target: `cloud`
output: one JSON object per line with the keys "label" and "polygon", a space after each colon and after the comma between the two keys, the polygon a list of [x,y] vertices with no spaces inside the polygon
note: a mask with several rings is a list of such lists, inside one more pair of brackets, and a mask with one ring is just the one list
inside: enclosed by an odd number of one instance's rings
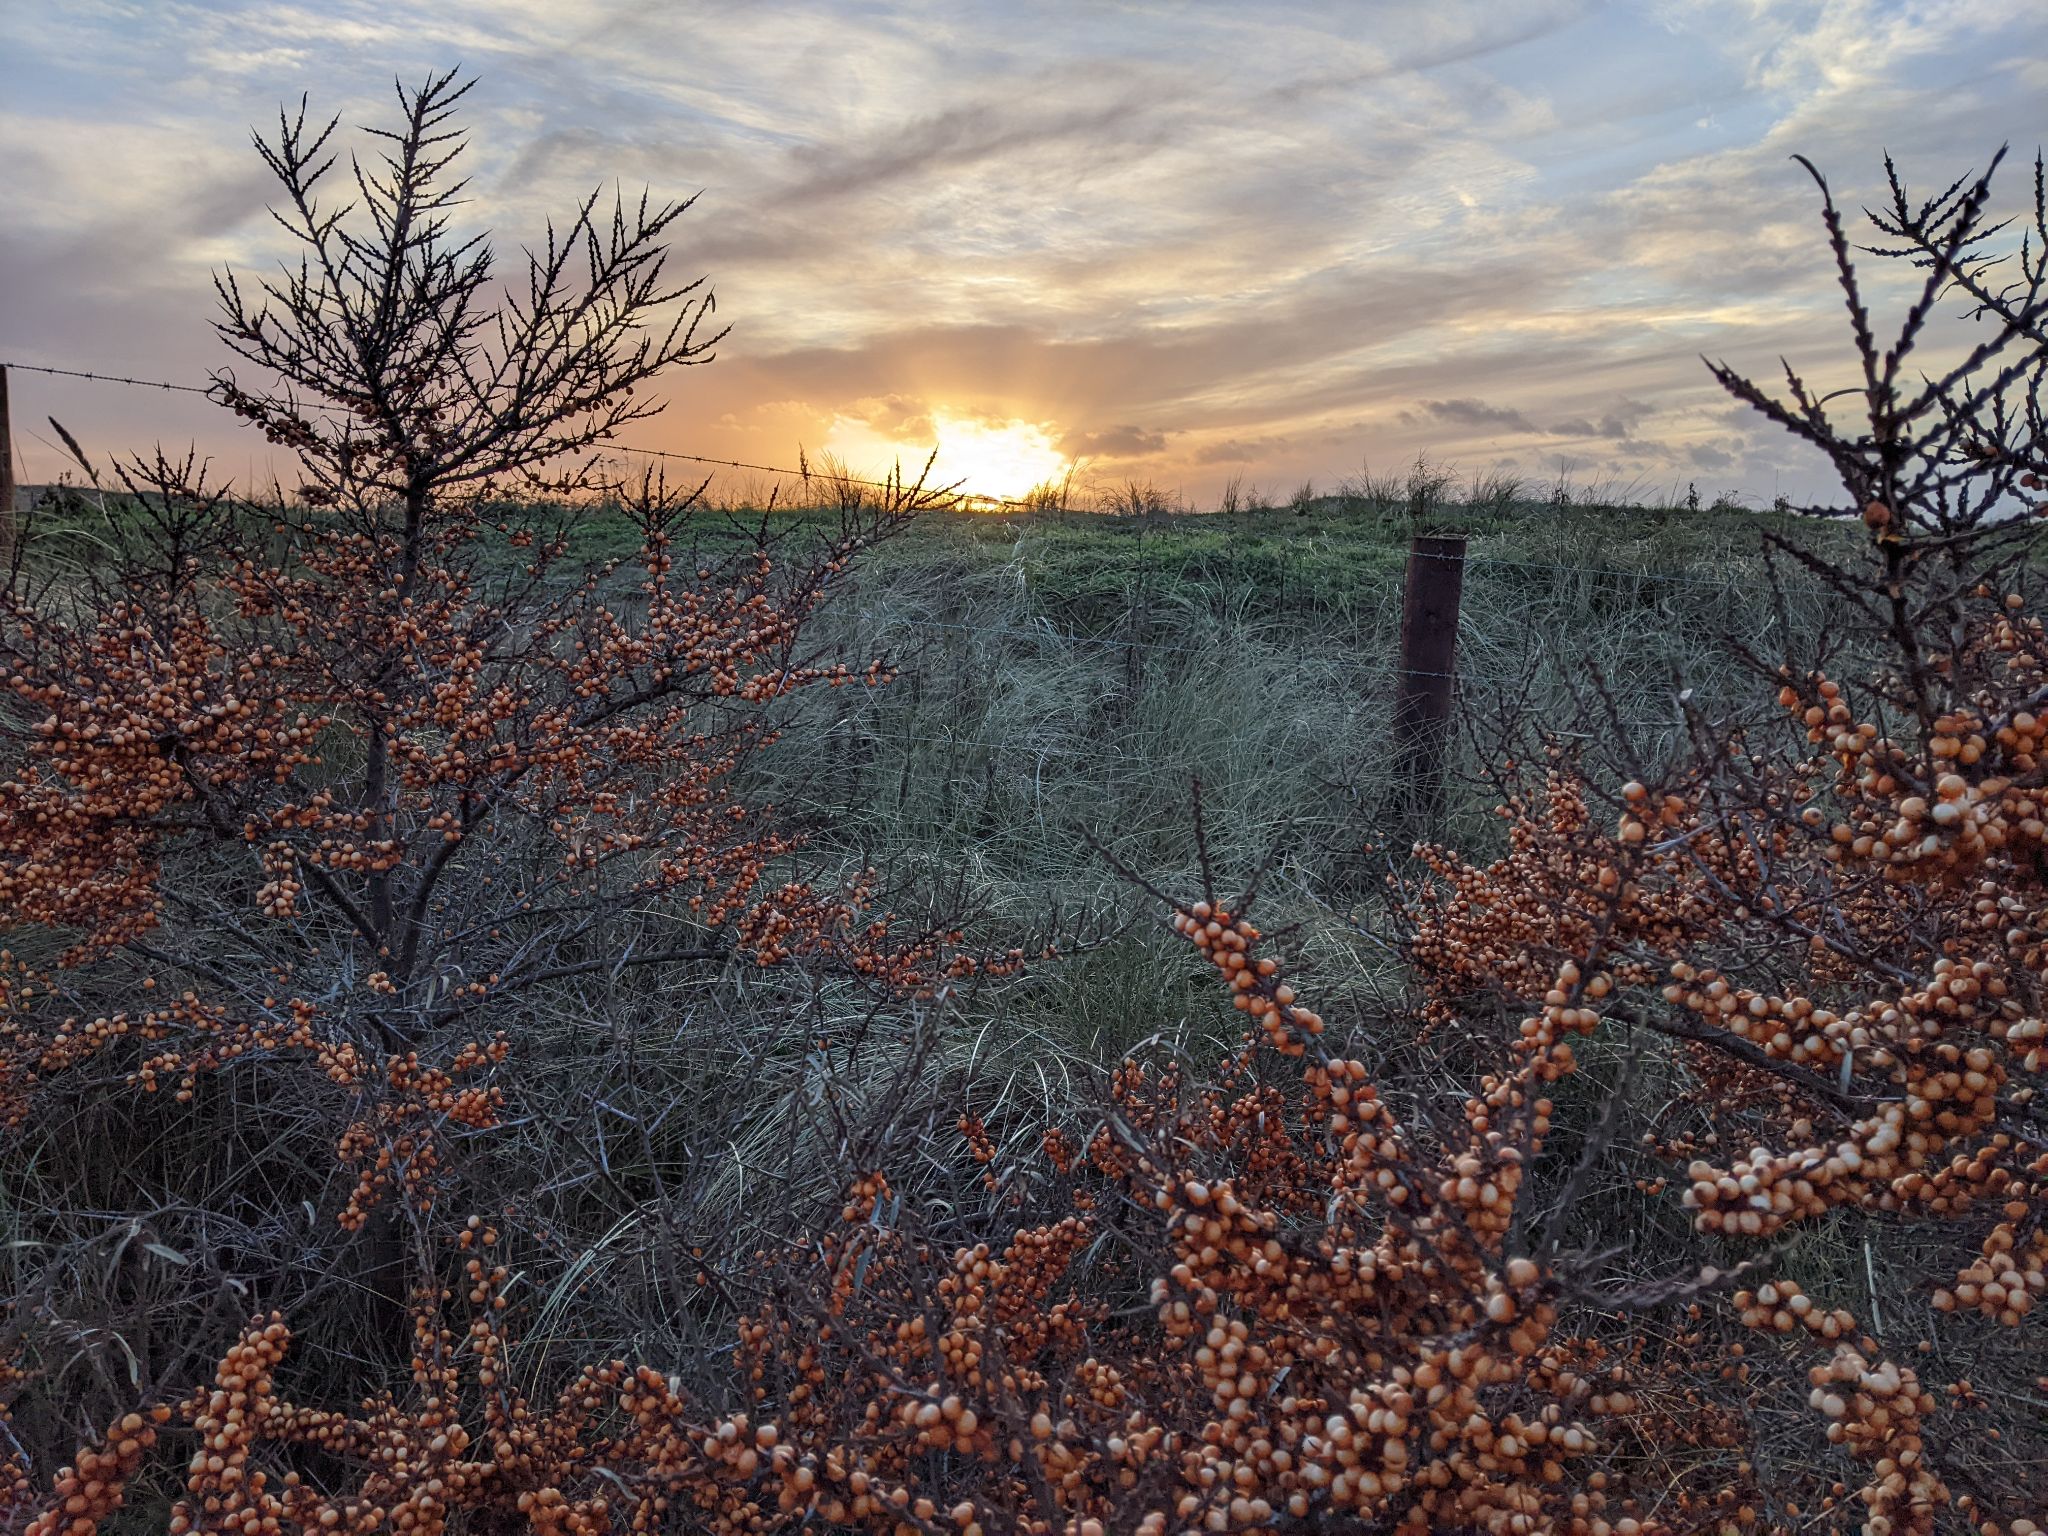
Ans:
{"label": "cloud", "polygon": [[928,440],[936,434],[931,407],[924,399],[897,394],[858,399],[839,413],[858,421],[885,436],[903,439]]}
{"label": "cloud", "polygon": [[1657,407],[1645,401],[1623,399],[1595,420],[1582,417],[1570,418],[1556,423],[1545,429],[1551,436],[1601,438],[1624,443],[1634,440],[1636,428],[1646,419],[1656,413]]}
{"label": "cloud", "polygon": [[1191,461],[1200,465],[1231,464],[1253,464],[1269,461],[1286,454],[1295,446],[1287,438],[1268,437],[1251,439],[1231,438],[1205,444],[1193,452]]}
{"label": "cloud", "polygon": [[1492,404],[1474,397],[1422,401],[1418,410],[1403,412],[1403,420],[1412,423],[1430,422],[1494,433],[1505,432],[1540,437],[1604,438],[1618,442],[1633,442],[1637,425],[1656,412],[1657,406],[1644,401],[1623,399],[1596,419],[1582,416],[1570,417],[1541,426],[1522,409]]}
{"label": "cloud", "polygon": [[1421,414],[1428,419],[1453,425],[1533,434],[1541,431],[1519,410],[1491,405],[1477,398],[1465,398],[1421,402]]}
{"label": "cloud", "polygon": [[1086,148],[1112,146],[1124,153],[1160,142],[1161,129],[1145,125],[1148,104],[1141,94],[1125,90],[1104,101],[1055,105],[1029,99],[963,105],[891,127],[860,144],[810,144],[795,146],[789,158],[800,174],[776,190],[776,201],[808,208],[838,200],[879,195],[895,182],[957,176],[979,165],[1065,151],[1077,143]]}
{"label": "cloud", "polygon": [[1166,451],[1169,439],[1168,433],[1132,425],[1123,425],[1099,431],[1069,432],[1059,441],[1060,450],[1074,458],[1109,459],[1129,459],[1155,456]]}

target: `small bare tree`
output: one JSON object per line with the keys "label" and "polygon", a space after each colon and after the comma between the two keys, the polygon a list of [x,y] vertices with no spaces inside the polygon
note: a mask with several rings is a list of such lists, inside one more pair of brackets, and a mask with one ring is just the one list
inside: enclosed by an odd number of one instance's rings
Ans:
{"label": "small bare tree", "polygon": [[465,142],[451,120],[472,85],[450,72],[399,94],[402,124],[370,132],[387,147],[371,162],[349,157],[354,200],[323,206],[320,191],[338,161],[331,144],[340,119],[309,127],[305,105],[254,146],[287,195],[288,207],[272,216],[304,249],[298,264],[248,290],[231,271],[215,279],[223,314],[215,328],[233,352],[279,377],[279,388],[256,392],[222,376],[215,393],[301,459],[311,500],[399,511],[411,540],[400,552],[414,559],[427,509],[450,492],[512,477],[538,477],[551,489],[586,485],[591,466],[562,463],[661,407],[635,392],[667,367],[707,362],[725,331],[706,332],[716,300],[701,278],[674,287],[665,284],[666,237],[694,201],[629,204],[617,194],[607,215],[598,189],[584,199],[564,229],[549,225],[542,248],[525,252],[525,280],[499,296],[492,251],[481,235],[460,238],[450,223],[468,183],[454,174]]}

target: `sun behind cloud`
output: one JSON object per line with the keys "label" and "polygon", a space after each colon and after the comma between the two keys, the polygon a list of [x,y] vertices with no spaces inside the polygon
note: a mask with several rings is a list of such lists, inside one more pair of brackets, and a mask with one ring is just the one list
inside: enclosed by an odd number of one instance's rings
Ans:
{"label": "sun behind cloud", "polygon": [[1072,466],[1046,425],[1015,418],[990,418],[935,409],[913,426],[924,430],[900,437],[879,429],[873,423],[840,417],[823,446],[862,473],[879,473],[898,462],[913,476],[936,446],[937,455],[927,483],[957,486],[966,495],[993,498],[1021,497],[1035,487],[1064,477]]}

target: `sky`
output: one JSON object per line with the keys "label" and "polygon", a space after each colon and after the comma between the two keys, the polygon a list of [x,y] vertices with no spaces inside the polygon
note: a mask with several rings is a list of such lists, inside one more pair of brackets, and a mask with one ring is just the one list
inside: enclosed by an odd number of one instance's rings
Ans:
{"label": "sky", "polygon": [[[633,444],[781,466],[824,450],[868,474],[939,451],[939,473],[996,496],[1072,470],[1081,487],[1146,482],[1206,506],[1233,477],[1277,497],[1431,457],[1461,470],[1746,498],[1819,495],[1826,478],[1813,456],[1719,393],[1701,356],[1770,375],[1781,356],[1824,383],[1847,363],[1841,307],[1798,152],[1818,163],[1852,210],[1881,193],[1882,152],[1932,191],[2010,142],[2026,158],[2048,137],[2048,9],[2035,0],[1361,0],[1326,4],[881,0],[349,0],[288,4],[4,0],[0,52],[11,61],[0,116],[0,359],[196,383],[231,359],[212,331],[212,273],[268,271],[290,251],[264,210],[275,197],[248,139],[289,98],[358,125],[391,121],[393,81],[456,65],[473,75],[470,221],[510,255],[596,185],[699,200],[675,230],[673,271],[708,276],[729,334],[712,363],[671,376],[664,413],[628,434]],[[95,454],[191,441],[236,480],[272,472],[263,443],[204,399],[14,373],[12,416],[25,480],[57,473],[53,414]],[[1902,272],[1881,262],[1879,297],[1896,297]]]}

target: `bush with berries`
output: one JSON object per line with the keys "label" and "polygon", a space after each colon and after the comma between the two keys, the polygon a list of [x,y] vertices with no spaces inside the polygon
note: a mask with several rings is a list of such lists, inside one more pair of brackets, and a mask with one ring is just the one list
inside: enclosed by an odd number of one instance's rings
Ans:
{"label": "bush with berries", "polygon": [[[1896,181],[1875,238],[1922,270],[1891,344],[1877,342],[1847,234],[1823,183],[1825,228],[1851,313],[1859,419],[1793,374],[1780,397],[1723,368],[1721,382],[1833,462],[1852,543],[1776,543],[1837,595],[1842,623],[1807,654],[1755,659],[1759,710],[1742,719],[1691,718],[1687,751],[1627,772],[1540,720],[1492,855],[1419,846],[1387,903],[1412,991],[1399,1005],[1322,1003],[1250,895],[1158,895],[1243,1026],[1220,1058],[1135,1058],[1020,1157],[966,1082],[946,1174],[907,1097],[840,1126],[837,1196],[750,1251],[696,1254],[727,1342],[698,1361],[565,1358],[531,1234],[432,1198],[456,1161],[518,1109],[518,1043],[458,1037],[536,979],[666,955],[620,949],[619,901],[680,906],[694,947],[819,961],[911,996],[964,969],[940,935],[897,941],[850,896],[761,887],[781,844],[726,793],[752,727],[727,708],[874,675],[799,659],[801,623],[861,544],[851,537],[778,597],[764,556],[727,581],[674,571],[666,500],[640,499],[644,576],[629,609],[596,579],[549,587],[559,544],[513,529],[514,564],[488,574],[473,553],[497,529],[483,500],[439,493],[583,446],[565,427],[683,352],[639,344],[619,371],[538,367],[376,318],[388,348],[372,377],[226,293],[231,338],[274,369],[343,369],[319,394],[353,413],[339,429],[235,389],[230,396],[317,467],[313,495],[263,528],[167,475],[130,488],[150,551],[79,588],[15,583],[6,612],[5,679],[20,707],[0,821],[9,925],[58,938],[8,973],[4,1084],[15,1137],[80,1073],[190,1091],[239,1057],[295,1055],[366,1106],[339,1143],[345,1223],[396,1204],[413,1246],[409,1361],[350,1407],[320,1407],[335,1372],[299,1351],[307,1318],[260,1312],[204,1372],[152,1374],[54,1476],[14,1455],[6,1527],[48,1536],[105,1530],[169,1446],[184,1470],[153,1506],[171,1533],[786,1531],[1092,1536],[1247,1531],[2037,1533],[2048,1496],[2039,1300],[2048,1278],[2048,1108],[2041,1104],[2048,921],[2048,636],[2027,592],[2048,451],[2048,216],[2037,175],[2030,241],[2005,248],[1987,174],[1918,203]],[[601,302],[576,312],[604,356],[659,271],[640,239],[577,226]],[[350,283],[428,294],[455,277],[408,234],[377,270],[354,242],[334,248]],[[446,101],[419,94],[384,196],[418,200]],[[315,248],[338,228],[306,190],[319,143],[288,123],[273,155]],[[56,1342],[18,1310],[17,1404]],[[88,972],[139,999],[86,1023],[70,997]],[[1959,296],[1973,322],[1924,370],[1930,330]],[[552,243],[531,277],[540,306],[559,272]],[[521,1329],[553,1326],[558,1345],[522,1355]],[[328,316],[286,284],[287,314]]]}

